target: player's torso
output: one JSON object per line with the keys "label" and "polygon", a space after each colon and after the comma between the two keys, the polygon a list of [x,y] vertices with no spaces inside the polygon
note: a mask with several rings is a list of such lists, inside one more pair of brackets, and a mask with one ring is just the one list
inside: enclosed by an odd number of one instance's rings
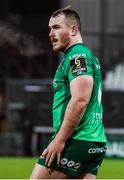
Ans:
{"label": "player's torso", "polygon": [[[101,70],[99,62],[97,58],[93,55],[89,49],[84,46],[80,46],[72,48],[71,50],[66,53],[65,54],[55,74],[53,82],[54,91],[53,112],[53,120],[54,128],[57,132],[63,120],[66,107],[71,97],[69,84],[75,74],[80,75],[87,74],[93,77],[94,81],[93,91],[92,94],[91,98],[84,115],[80,122],[79,126],[76,129],[72,136],[76,139],[82,139],[82,136],[84,136],[84,139],[90,140],[91,138],[92,131],[97,130],[98,126],[102,126],[98,130],[99,132],[101,128],[103,131],[102,123],[103,115],[103,111],[101,102],[102,92],[102,87]],[[98,132],[97,136],[100,133]]]}

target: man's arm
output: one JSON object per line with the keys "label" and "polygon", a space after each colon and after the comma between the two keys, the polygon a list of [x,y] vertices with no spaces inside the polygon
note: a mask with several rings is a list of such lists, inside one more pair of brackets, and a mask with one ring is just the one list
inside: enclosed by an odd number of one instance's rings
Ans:
{"label": "man's arm", "polygon": [[56,136],[56,139],[59,141],[65,141],[69,138],[80,121],[85,111],[87,105],[90,99],[92,91],[93,85],[93,78],[89,76],[85,75],[81,76],[80,76],[72,80],[70,84],[71,98],[67,106],[65,113],[63,122],[59,131]]}
{"label": "man's arm", "polygon": [[66,142],[73,132],[75,128],[79,123],[85,111],[86,107],[89,102],[92,93],[93,85],[93,79],[91,76],[85,75],[81,75],[83,76],[79,76],[71,81],[70,84],[71,99],[70,100],[67,106],[62,124],[55,138],[49,145],[45,151],[43,153],[46,159],[46,164],[49,166],[53,160],[56,155],[57,157],[57,161],[59,165],[62,149],[63,151]]}

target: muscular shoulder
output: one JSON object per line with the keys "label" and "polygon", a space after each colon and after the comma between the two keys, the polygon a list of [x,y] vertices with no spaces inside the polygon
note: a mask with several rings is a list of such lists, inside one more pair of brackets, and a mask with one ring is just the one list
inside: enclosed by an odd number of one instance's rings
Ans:
{"label": "muscular shoulder", "polygon": [[92,62],[92,58],[90,57],[91,51],[86,47],[82,44],[78,44],[76,45],[75,45],[71,47],[66,51],[65,56],[65,62],[63,68],[64,72],[69,76],[69,80],[71,80],[76,77],[80,75],[82,75],[86,74],[92,76],[93,74]]}
{"label": "muscular shoulder", "polygon": [[71,46],[65,53],[65,58],[71,60],[76,58],[85,57],[83,58],[87,57],[91,58],[91,54],[92,54],[90,49],[88,48],[83,44],[78,44]]}

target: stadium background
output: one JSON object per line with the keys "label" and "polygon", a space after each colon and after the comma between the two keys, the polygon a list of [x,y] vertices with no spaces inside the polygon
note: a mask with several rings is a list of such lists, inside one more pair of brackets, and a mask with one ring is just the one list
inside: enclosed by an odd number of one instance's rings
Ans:
{"label": "stadium background", "polygon": [[[13,178],[11,177],[16,176],[14,172],[12,176],[8,173],[2,173],[5,169],[2,169],[4,163],[8,164],[13,162],[13,156],[17,160],[21,157],[29,157],[28,160],[32,162],[32,166],[37,157],[43,148],[45,143],[50,135],[52,134],[51,108],[52,102],[52,79],[59,62],[60,56],[53,52],[49,41],[47,24],[50,16],[53,11],[70,4],[74,8],[78,11],[81,18],[82,26],[82,33],[84,41],[95,53],[99,57],[103,72],[103,86],[104,124],[108,140],[108,149],[106,156],[112,164],[114,164],[113,159],[115,160],[121,157],[121,161],[116,160],[121,164],[123,163],[124,153],[124,78],[124,13],[123,9],[124,5],[124,0],[59,0],[39,2],[40,1],[8,0],[1,0],[0,3],[0,157],[0,178]],[[124,179],[124,175],[121,170],[122,165],[116,165],[121,167],[120,168],[119,176]],[[114,171],[118,174],[117,167],[112,171]],[[103,174],[106,173],[106,169],[103,169]],[[105,178],[109,177],[110,170]],[[113,169],[106,160],[108,164],[107,171],[109,166]],[[7,166],[8,170],[11,166]],[[17,170],[18,177],[20,177]]]}

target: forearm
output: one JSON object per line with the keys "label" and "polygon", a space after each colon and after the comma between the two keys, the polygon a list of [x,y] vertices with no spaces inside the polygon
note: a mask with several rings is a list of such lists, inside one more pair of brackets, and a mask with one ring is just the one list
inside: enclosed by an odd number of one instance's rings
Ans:
{"label": "forearm", "polygon": [[66,109],[64,117],[63,122],[56,136],[56,138],[58,141],[62,141],[66,142],[69,137],[70,137],[73,132],[75,128],[79,123],[84,113],[86,108],[86,104],[85,103],[80,101],[76,101],[72,99],[71,99]]}

